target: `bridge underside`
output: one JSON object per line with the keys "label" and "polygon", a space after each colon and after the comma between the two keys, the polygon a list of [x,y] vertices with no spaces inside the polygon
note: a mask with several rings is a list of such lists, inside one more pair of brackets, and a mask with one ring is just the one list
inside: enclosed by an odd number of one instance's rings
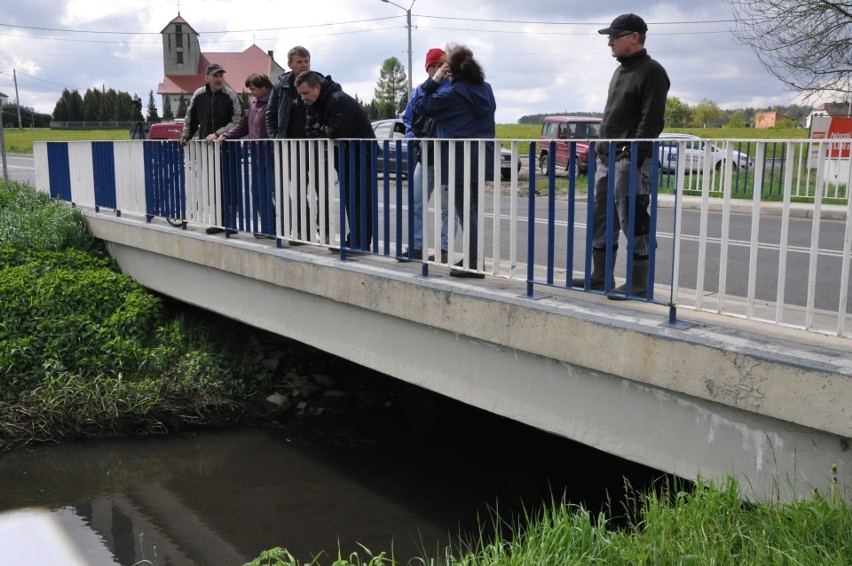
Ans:
{"label": "bridge underside", "polygon": [[657,305],[639,305],[635,309],[565,293],[561,297],[527,298],[515,283],[493,278],[471,285],[445,277],[445,272],[422,278],[418,264],[403,265],[375,256],[345,262],[317,247],[276,248],[273,244],[244,236],[228,239],[131,219],[89,215],[89,224],[127,274],[154,291],[311,345],[365,366],[469,404],[687,479],[738,476],[748,498],[791,498],[829,489],[834,463],[847,499],[852,498],[848,475],[850,460],[852,365],[849,355],[831,348],[760,336],[742,328],[724,328],[702,322],[686,330],[661,326],[666,313]]}

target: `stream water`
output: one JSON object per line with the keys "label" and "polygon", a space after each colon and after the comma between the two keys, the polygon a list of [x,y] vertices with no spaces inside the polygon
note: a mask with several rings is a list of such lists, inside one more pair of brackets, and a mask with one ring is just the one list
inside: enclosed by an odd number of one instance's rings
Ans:
{"label": "stream water", "polygon": [[418,389],[409,388],[404,395],[406,401],[391,409],[382,406],[315,418],[305,418],[288,427],[215,430],[153,438],[85,441],[39,447],[0,454],[0,511],[27,508],[48,509],[70,532],[90,564],[108,564],[241,565],[269,548],[284,547],[302,561],[321,555],[318,564],[330,564],[339,553],[357,552],[363,558],[385,551],[403,565],[457,542],[459,534],[490,532],[495,507],[503,518],[541,508],[541,502],[566,495],[569,500],[596,511],[606,505],[608,494],[616,502],[622,499],[625,478],[641,489],[662,474]]}

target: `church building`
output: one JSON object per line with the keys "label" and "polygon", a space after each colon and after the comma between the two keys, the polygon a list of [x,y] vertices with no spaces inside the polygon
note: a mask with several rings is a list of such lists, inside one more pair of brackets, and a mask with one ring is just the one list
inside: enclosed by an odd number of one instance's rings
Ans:
{"label": "church building", "polygon": [[157,94],[161,96],[162,109],[168,99],[172,113],[176,114],[182,95],[187,105],[193,92],[205,84],[205,70],[209,64],[216,63],[224,67],[226,85],[238,93],[248,92],[244,84],[247,76],[254,72],[266,74],[274,84],[285,70],[274,60],[272,51],[265,52],[254,44],[242,52],[202,52],[199,41],[199,35],[179,14],[162,30],[164,78],[157,88]]}

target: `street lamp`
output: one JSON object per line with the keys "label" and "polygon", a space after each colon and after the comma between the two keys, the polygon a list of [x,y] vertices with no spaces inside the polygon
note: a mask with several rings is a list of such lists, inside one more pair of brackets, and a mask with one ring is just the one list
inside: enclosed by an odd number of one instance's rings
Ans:
{"label": "street lamp", "polygon": [[410,97],[413,90],[412,67],[412,37],[411,14],[411,9],[416,0],[412,0],[408,9],[405,8],[389,0],[381,0],[381,1],[395,6],[406,12],[408,37],[408,65],[407,69],[408,79],[408,93]]}

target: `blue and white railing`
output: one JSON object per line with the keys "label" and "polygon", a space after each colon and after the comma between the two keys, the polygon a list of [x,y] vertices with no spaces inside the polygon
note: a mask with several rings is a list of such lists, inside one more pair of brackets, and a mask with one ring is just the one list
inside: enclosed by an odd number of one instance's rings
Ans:
{"label": "blue and white railing", "polygon": [[[851,324],[849,299],[852,234],[850,154],[830,143],[795,140],[717,140],[697,146],[691,141],[655,142],[652,181],[652,231],[659,246],[652,252],[649,301],[669,306],[670,323],[680,307],[849,337]],[[412,149],[408,140],[242,140],[216,144],[145,141],[109,142],[38,142],[34,147],[37,189],[79,206],[116,214],[140,216],[150,223],[161,217],[179,225],[220,226],[228,237],[250,234],[274,237],[279,246],[297,243],[339,247],[342,258],[354,251],[401,258],[413,238],[411,203],[415,190],[428,202],[426,185],[413,186],[414,163],[393,159]],[[423,152],[434,156],[436,169],[462,172],[448,177],[446,191],[436,190],[423,214],[423,275],[439,264],[525,281],[530,295],[536,287],[573,289],[571,281],[591,271],[590,199],[593,183],[570,165],[566,174],[537,175],[536,166],[518,171],[517,164],[538,163],[539,142],[519,140],[424,141]],[[475,203],[477,231],[472,234],[470,217],[447,232],[449,258],[443,263],[440,252],[441,209],[452,219]],[[633,257],[622,235],[621,260],[616,266],[616,277],[625,280],[624,258]],[[798,241],[791,224],[809,221],[808,241]],[[510,151],[501,164],[499,151],[502,144]],[[457,151],[441,151],[441,143],[457,146]],[[835,277],[820,276],[830,263]],[[474,154],[489,156],[471,165]],[[824,220],[828,208],[839,217]],[[796,217],[806,207],[806,221]],[[688,158],[692,149],[704,154]],[[807,280],[791,286],[790,279]]]}

